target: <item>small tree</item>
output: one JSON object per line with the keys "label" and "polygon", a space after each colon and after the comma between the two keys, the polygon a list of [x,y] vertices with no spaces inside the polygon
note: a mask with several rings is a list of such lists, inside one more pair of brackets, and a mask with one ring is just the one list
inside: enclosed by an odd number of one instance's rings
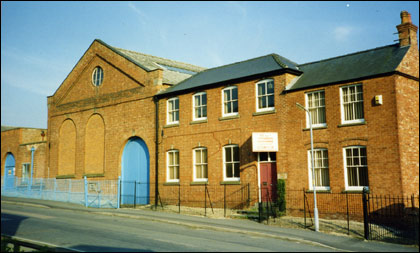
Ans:
{"label": "small tree", "polygon": [[277,186],[277,194],[278,198],[277,200],[279,208],[280,215],[285,215],[286,209],[286,193],[285,186],[286,182],[285,179],[278,179]]}

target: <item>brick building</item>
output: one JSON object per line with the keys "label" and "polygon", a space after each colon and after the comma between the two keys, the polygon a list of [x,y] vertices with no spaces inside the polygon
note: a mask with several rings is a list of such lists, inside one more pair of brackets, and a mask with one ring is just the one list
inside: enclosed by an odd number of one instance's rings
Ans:
{"label": "brick building", "polygon": [[[202,185],[249,185],[252,199],[265,198],[268,193],[273,197],[277,178],[286,179],[287,189],[312,189],[309,119],[304,111],[299,110],[295,103],[302,104],[311,112],[314,138],[315,182],[317,190],[326,192],[361,191],[365,185],[375,194],[419,194],[419,64],[416,26],[412,24],[410,14],[401,12],[401,24],[397,26],[400,43],[310,63],[298,64],[276,54],[272,54],[210,69],[113,47],[99,40],[95,40],[54,94],[48,98],[48,148],[44,176],[80,179],[85,176],[89,178],[133,180],[142,182],[144,187],[137,190],[151,197],[157,189],[162,196],[167,189],[180,184],[193,188]],[[2,176],[5,162],[2,143]],[[258,192],[259,188],[267,188],[267,192]]]}
{"label": "brick building", "polygon": [[[16,176],[22,178],[25,180],[30,180],[31,174],[35,178],[48,177],[48,170],[46,167],[47,150],[46,129],[1,126],[1,159],[2,163],[1,172],[2,177],[7,177],[10,179]],[[33,173],[31,173],[32,153],[33,155]]]}

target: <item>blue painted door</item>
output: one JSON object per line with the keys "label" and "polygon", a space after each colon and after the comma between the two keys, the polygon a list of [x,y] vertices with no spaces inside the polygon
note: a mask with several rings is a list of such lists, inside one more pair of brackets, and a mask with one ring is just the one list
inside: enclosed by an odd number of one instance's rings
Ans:
{"label": "blue painted door", "polygon": [[15,180],[15,159],[13,155],[14,154],[8,153],[6,157],[5,166],[5,170],[4,181],[6,189],[15,187],[14,186]]}
{"label": "blue painted door", "polygon": [[124,204],[149,204],[149,152],[146,143],[141,139],[137,137],[134,137],[129,139],[123,150],[122,163],[122,170],[121,203]]}

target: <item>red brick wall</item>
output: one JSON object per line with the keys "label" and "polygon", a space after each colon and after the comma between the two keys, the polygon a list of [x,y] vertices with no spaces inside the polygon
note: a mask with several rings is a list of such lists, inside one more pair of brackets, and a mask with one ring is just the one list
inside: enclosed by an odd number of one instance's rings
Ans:
{"label": "red brick wall", "polygon": [[[192,96],[195,92],[179,95],[180,113],[178,126],[167,127],[166,121],[167,99],[160,99],[159,104],[159,131],[163,131],[163,135],[160,140],[159,153],[159,182],[166,182],[166,152],[171,149],[179,149],[180,161],[180,181],[182,185],[193,181],[193,149],[200,146],[206,147],[208,152],[208,180],[209,186],[220,185],[223,180],[223,146],[230,144],[239,144],[241,161],[240,172],[240,179],[242,186],[250,183],[252,199],[256,199],[257,175],[257,154],[252,152],[252,132],[278,132],[280,153],[278,151],[277,164],[278,171],[282,171],[282,161],[284,150],[284,136],[281,131],[284,127],[280,117],[284,110],[284,96],[275,96],[275,105],[276,113],[261,115],[253,115],[256,111],[255,86],[257,82],[264,79],[259,79],[231,85],[238,86],[238,102],[239,118],[221,120],[222,116],[222,89],[230,85],[205,90],[207,94],[207,122],[197,124],[193,124],[192,107]],[[273,78],[275,83],[275,94],[280,94],[282,89],[285,85],[285,78],[289,78],[287,74],[268,78]]]}
{"label": "red brick wall", "polygon": [[[398,146],[398,136],[395,130],[397,126],[396,119],[394,83],[394,77],[384,77],[366,80],[358,83],[363,84],[364,115],[366,124],[351,126],[345,126],[341,124],[340,101],[340,87],[353,83],[348,83],[295,92],[287,94],[287,101],[289,109],[289,115],[294,115],[286,120],[288,132],[286,136],[287,140],[288,162],[287,181],[286,185],[288,189],[295,189],[309,188],[307,150],[310,150],[310,132],[306,129],[306,120],[304,112],[295,107],[296,102],[305,104],[305,91],[325,90],[325,101],[327,128],[323,129],[317,129],[313,131],[314,141],[314,148],[328,148],[330,186],[332,192],[340,192],[345,190],[343,148],[352,145],[366,145],[369,183],[370,190],[377,194],[386,194],[390,192],[401,194]],[[375,106],[372,101],[375,95],[383,95],[383,105]]]}
{"label": "red brick wall", "polygon": [[[59,132],[61,125],[66,119],[71,119],[75,123],[76,133],[75,178],[80,179],[85,174],[92,174],[91,170],[85,166],[86,153],[85,148],[96,146],[86,142],[97,142],[97,140],[86,135],[86,128],[89,120],[95,113],[103,118],[105,139],[103,148],[104,156],[103,176],[99,175],[99,179],[116,179],[121,173],[121,159],[124,146],[130,137],[137,136],[143,139],[148,147],[150,155],[150,176],[154,179],[155,119],[153,96],[161,86],[154,85],[160,81],[162,75],[161,70],[147,72],[95,41],[87,51],[54,95],[48,98],[49,112],[48,116],[50,153],[49,164],[51,178],[57,175],[59,160],[58,149],[60,141]],[[100,66],[104,72],[103,83],[98,87],[93,86],[91,81],[92,72],[96,66]]]}
{"label": "red brick wall", "polygon": [[44,177],[46,170],[46,156],[47,158],[46,149],[47,151],[45,137],[41,137],[41,132],[47,133],[47,129],[16,128],[18,129],[15,129],[1,132],[1,175],[4,176],[5,161],[8,153],[12,153],[15,159],[15,176],[22,177],[22,164],[27,163],[31,164],[31,148],[34,147],[35,148],[34,157],[34,177]]}

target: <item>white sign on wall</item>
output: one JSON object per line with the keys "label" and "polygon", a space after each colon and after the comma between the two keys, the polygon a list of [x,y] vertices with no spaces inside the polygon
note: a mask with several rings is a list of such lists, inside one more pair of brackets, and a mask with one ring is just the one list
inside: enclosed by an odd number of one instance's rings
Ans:
{"label": "white sign on wall", "polygon": [[252,144],[253,152],[278,152],[278,136],[277,132],[255,132],[253,133],[252,134]]}

